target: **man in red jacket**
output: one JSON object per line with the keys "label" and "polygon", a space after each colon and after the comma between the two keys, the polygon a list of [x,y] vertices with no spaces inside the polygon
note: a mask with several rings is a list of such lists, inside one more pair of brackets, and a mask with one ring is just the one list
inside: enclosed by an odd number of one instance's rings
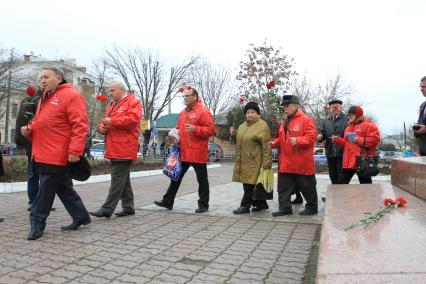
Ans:
{"label": "man in red jacket", "polygon": [[316,129],[314,121],[300,110],[300,105],[298,97],[290,95],[284,95],[282,104],[284,111],[284,119],[278,131],[278,136],[269,141],[266,147],[279,148],[278,189],[279,199],[279,211],[271,213],[274,216],[293,215],[290,197],[293,189],[296,185],[307,201],[304,211],[299,212],[299,215],[313,215],[318,213],[318,203],[314,165],[314,148],[316,137]]}
{"label": "man in red jacket", "polygon": [[112,99],[111,103],[107,106],[103,120],[98,123],[98,132],[105,136],[105,158],[110,159],[111,163],[111,184],[107,199],[99,210],[89,213],[97,217],[110,217],[114,211],[120,199],[121,201],[123,210],[114,214],[119,217],[135,214],[134,203],[134,198],[130,178],[130,168],[133,160],[137,160],[138,145],[139,139],[139,125],[142,114],[142,110],[140,102],[132,95],[127,94],[125,85],[120,82],[113,81],[109,86],[109,93]]}
{"label": "man in red jacket", "polygon": [[70,225],[62,227],[62,230],[77,230],[80,226],[89,224],[91,219],[78,193],[74,190],[72,180],[67,173],[67,163],[77,163],[83,150],[88,129],[86,106],[83,98],[80,94],[71,84],[66,82],[62,70],[56,67],[47,67],[42,69],[41,76],[41,83],[45,92],[38,104],[35,116],[30,125],[21,127],[21,133],[32,142],[32,149],[31,160],[35,162],[37,171],[40,175],[40,188],[30,212],[30,218],[31,230],[27,238],[29,240],[34,240],[41,237],[45,228],[47,218],[52,207],[56,193],[73,219]]}
{"label": "man in red jacket", "polygon": [[195,171],[199,185],[198,191],[199,195],[198,206],[194,213],[202,213],[208,211],[209,205],[209,186],[207,170],[208,139],[215,134],[215,126],[210,113],[203,105],[196,90],[188,86],[184,93],[184,98],[186,107],[179,115],[176,128],[179,130],[179,141],[182,170],[178,181],[172,180],[166,193],[161,201],[153,202],[158,206],[166,208],[170,210],[173,208],[174,200],[180,185],[183,177],[188,169],[192,165]]}

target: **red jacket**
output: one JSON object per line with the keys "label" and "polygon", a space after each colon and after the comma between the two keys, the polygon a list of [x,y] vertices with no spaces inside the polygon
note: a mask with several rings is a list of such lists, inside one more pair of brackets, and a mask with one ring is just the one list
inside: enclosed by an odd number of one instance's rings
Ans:
{"label": "red jacket", "polygon": [[[366,117],[361,117],[361,121],[357,122],[354,124],[350,123],[345,130],[344,137],[336,137],[336,145],[344,149],[343,156],[342,168],[349,169],[356,169],[356,161],[355,157],[360,155],[362,146],[365,138],[366,142],[364,147],[369,150],[364,152],[365,156],[371,155],[375,155],[377,146],[380,142],[380,138],[377,126],[370,121],[365,118]],[[357,142],[355,143],[349,143],[347,135],[348,132],[356,132]]]}
{"label": "red jacket", "polygon": [[41,106],[41,99],[38,104],[36,113],[31,125],[31,133],[29,138],[32,142],[32,159],[36,162],[63,166],[67,164],[69,154],[78,155],[82,154],[88,130],[88,122],[85,101],[78,91],[70,83],[66,83],[59,86],[49,97],[45,98],[46,92],[43,96],[43,106]]}
{"label": "red jacket", "polygon": [[[208,149],[208,139],[215,134],[215,126],[210,113],[203,105],[200,99],[190,111],[184,110],[180,112],[176,127],[179,131],[180,143],[179,141],[181,160],[185,162],[202,163],[207,163]],[[195,126],[195,131],[191,133],[185,132],[185,124],[191,124]]]}
{"label": "red jacket", "polygon": [[[105,149],[104,158],[110,159],[137,160],[137,156],[139,139],[139,125],[142,115],[142,110],[140,102],[132,95],[126,95],[118,103],[112,102],[108,104],[103,118],[112,118],[106,128],[108,129],[105,139]],[[98,124],[98,131],[103,123],[101,120]]]}
{"label": "red jacket", "polygon": [[[298,110],[290,120],[288,126],[289,132],[285,133],[283,124],[280,125],[278,131],[278,136],[271,140],[276,142],[275,147],[279,148],[279,167],[278,169],[279,173],[290,173],[304,175],[315,175],[314,160],[314,148],[316,137],[316,129],[314,121],[300,110]],[[292,146],[290,140],[291,136],[296,138],[296,146]]]}

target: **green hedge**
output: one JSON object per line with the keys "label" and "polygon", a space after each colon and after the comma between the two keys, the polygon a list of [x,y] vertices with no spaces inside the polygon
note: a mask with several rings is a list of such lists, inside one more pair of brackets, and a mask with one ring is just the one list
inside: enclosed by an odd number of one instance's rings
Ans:
{"label": "green hedge", "polygon": [[[23,156],[18,157],[13,157],[9,159],[3,158],[3,164],[5,172],[5,177],[0,178],[0,182],[11,182],[26,181],[27,177],[27,158]],[[138,171],[160,169],[162,168],[164,164],[162,160],[156,160],[138,160],[133,162],[132,166],[131,171]],[[109,174],[111,173],[110,164],[109,160],[89,160],[91,167],[92,171],[92,175]]]}

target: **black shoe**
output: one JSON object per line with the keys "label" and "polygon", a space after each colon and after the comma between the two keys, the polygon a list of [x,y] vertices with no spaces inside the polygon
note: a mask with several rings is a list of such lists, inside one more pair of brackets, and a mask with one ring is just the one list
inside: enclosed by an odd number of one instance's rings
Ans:
{"label": "black shoe", "polygon": [[154,204],[160,207],[167,208],[165,209],[171,210],[173,209],[173,205],[171,205],[167,203],[162,200],[160,201],[154,201]]}
{"label": "black shoe", "polygon": [[96,211],[89,212],[89,214],[93,215],[93,216],[101,218],[104,217],[109,218],[112,216],[108,214],[107,214],[102,210],[104,209],[99,209]]}
{"label": "black shoe", "polygon": [[239,209],[233,210],[233,214],[243,214],[250,213],[250,209],[248,207],[244,207],[240,206],[242,207],[237,208]]}
{"label": "black shoe", "polygon": [[70,225],[66,226],[62,226],[61,229],[63,231],[69,231],[76,230],[82,225],[87,225],[91,223],[91,221],[89,218],[88,220],[80,221],[73,220],[73,221]]}
{"label": "black shoe", "polygon": [[118,217],[122,217],[130,215],[135,215],[135,210],[133,209],[123,209],[122,211],[115,213],[114,214]]}
{"label": "black shoe", "polygon": [[269,208],[268,204],[264,204],[256,206],[251,209],[252,212],[257,212],[263,210],[269,209]]}
{"label": "black shoe", "polygon": [[276,217],[278,216],[293,215],[293,214],[292,210],[288,210],[284,211],[279,210],[279,211],[274,212],[273,211],[272,216]]}
{"label": "black shoe", "polygon": [[36,240],[40,238],[43,234],[43,230],[37,229],[35,229],[30,231],[27,237],[27,240]]}
{"label": "black shoe", "polygon": [[304,210],[299,212],[299,215],[304,216],[309,216],[313,215],[318,214],[318,210],[314,209],[306,209]]}
{"label": "black shoe", "polygon": [[208,211],[208,208],[198,207],[195,211],[195,213],[203,213]]}

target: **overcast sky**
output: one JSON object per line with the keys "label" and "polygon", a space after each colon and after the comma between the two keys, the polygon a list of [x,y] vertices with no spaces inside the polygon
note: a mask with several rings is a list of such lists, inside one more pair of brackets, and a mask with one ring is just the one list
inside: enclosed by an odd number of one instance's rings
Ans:
{"label": "overcast sky", "polygon": [[366,111],[375,114],[379,120],[379,127],[383,133],[391,133],[401,129],[404,121],[409,124],[417,120],[419,106],[424,100],[419,90],[420,77],[426,76],[426,0],[351,1],[339,0],[334,1],[306,0],[270,0],[254,1],[250,0],[180,1],[132,1],[128,0],[114,1],[82,0],[64,1],[43,0],[35,1],[14,1],[1,2],[0,33],[0,43],[5,47],[14,47],[23,53],[33,52],[48,58],[76,58],[78,64],[89,66],[94,58],[101,56],[104,49],[115,43],[131,47],[137,46],[157,50],[165,56],[182,58],[194,54],[201,54],[214,63],[226,64],[235,70],[244,56],[249,43],[260,45],[266,37],[274,47],[282,47],[284,53],[295,59],[295,68],[298,73],[307,75],[312,81],[320,84],[340,71],[348,82],[352,83],[356,89],[355,99],[362,102]]}

